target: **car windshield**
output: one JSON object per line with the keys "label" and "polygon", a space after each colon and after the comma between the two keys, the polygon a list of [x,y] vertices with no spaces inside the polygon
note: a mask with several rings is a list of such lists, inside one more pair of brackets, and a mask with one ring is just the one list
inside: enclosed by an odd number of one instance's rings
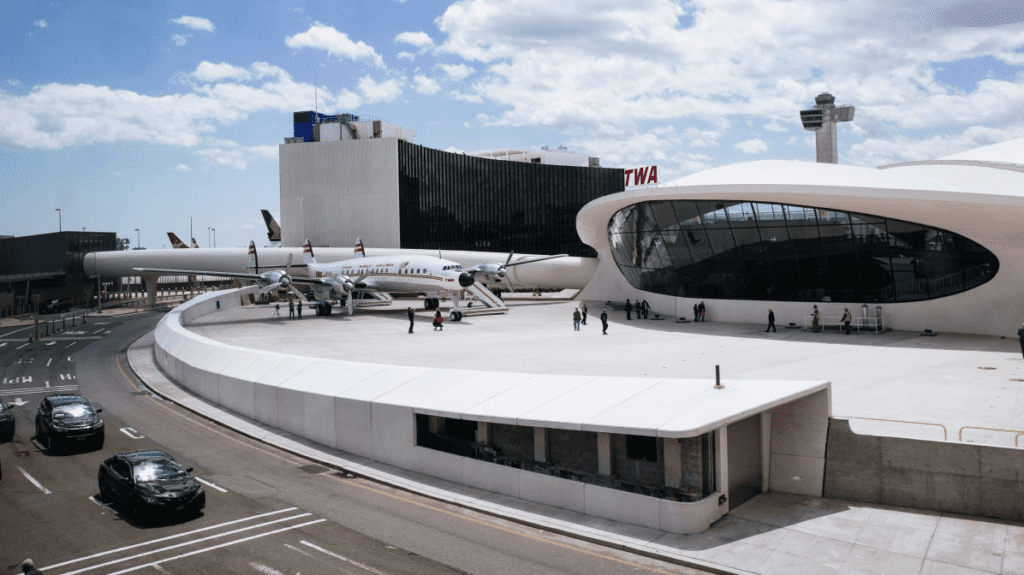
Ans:
{"label": "car windshield", "polygon": [[85,417],[96,414],[91,406],[87,404],[68,404],[68,405],[54,406],[54,418],[58,419],[63,418],[76,418]]}
{"label": "car windshield", "polygon": [[185,475],[186,471],[177,463],[168,459],[145,460],[134,467],[134,474],[135,480],[139,483]]}

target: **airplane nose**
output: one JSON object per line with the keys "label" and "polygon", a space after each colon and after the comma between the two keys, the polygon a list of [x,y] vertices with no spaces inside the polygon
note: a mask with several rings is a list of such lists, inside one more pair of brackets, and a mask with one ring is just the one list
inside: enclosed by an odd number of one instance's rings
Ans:
{"label": "airplane nose", "polygon": [[466,288],[470,287],[474,282],[474,278],[468,273],[464,272],[459,275],[459,283],[461,287]]}

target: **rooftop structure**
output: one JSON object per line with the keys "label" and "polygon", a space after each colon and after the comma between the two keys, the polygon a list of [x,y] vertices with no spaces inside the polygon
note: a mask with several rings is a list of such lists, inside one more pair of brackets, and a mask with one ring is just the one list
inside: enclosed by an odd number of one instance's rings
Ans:
{"label": "rooftop structure", "polygon": [[835,97],[828,93],[823,93],[815,98],[816,105],[811,109],[800,111],[801,120],[805,129],[816,132],[816,161],[820,163],[838,163],[838,149],[836,123],[852,121],[854,116],[855,108],[851,106],[835,107]]}
{"label": "rooftop structure", "polygon": [[509,161],[565,166],[588,167],[600,167],[600,159],[596,157],[591,157],[585,154],[574,152],[560,145],[555,151],[543,146],[540,150],[527,150],[503,149],[475,152],[470,155],[486,158]]}

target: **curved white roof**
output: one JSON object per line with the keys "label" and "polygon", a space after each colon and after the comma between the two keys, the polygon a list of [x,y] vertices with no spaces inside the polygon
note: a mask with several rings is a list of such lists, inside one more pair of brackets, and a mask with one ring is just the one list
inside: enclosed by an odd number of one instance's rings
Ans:
{"label": "curved white roof", "polygon": [[962,160],[1006,163],[1024,165],[1024,138],[1018,138],[1012,140],[966,151],[939,158],[939,160]]}

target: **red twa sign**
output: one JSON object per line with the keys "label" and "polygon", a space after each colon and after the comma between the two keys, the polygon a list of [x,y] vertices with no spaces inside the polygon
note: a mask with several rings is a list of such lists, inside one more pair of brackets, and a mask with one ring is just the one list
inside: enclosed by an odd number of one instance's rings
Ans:
{"label": "red twa sign", "polygon": [[[625,180],[625,187],[636,186],[648,184],[653,184],[658,182],[657,171],[657,164],[653,166],[624,170]],[[631,178],[633,182],[631,185]]]}

